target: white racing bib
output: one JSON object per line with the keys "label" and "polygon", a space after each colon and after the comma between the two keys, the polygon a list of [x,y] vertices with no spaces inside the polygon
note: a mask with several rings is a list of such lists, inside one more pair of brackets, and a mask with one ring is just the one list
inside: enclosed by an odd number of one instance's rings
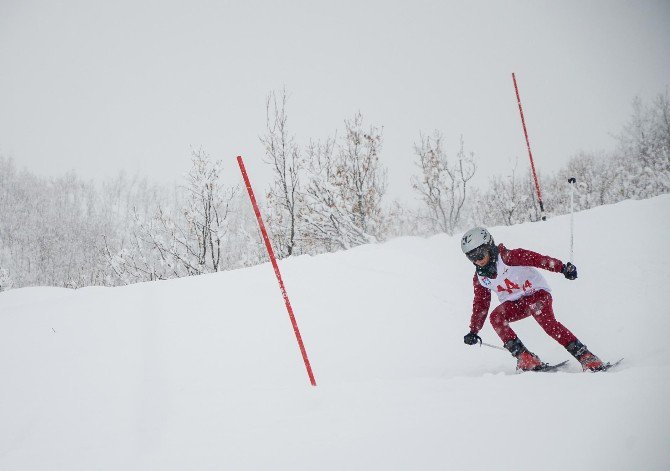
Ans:
{"label": "white racing bib", "polygon": [[496,293],[500,303],[517,300],[524,296],[528,296],[540,290],[551,291],[547,282],[537,269],[533,267],[523,266],[509,266],[505,264],[500,256],[498,256],[497,265],[497,278],[490,278],[478,275],[479,283],[484,287]]}

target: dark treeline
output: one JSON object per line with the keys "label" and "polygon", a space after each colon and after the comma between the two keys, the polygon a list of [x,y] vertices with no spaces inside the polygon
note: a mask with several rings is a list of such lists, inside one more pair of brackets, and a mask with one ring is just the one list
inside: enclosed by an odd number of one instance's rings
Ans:
{"label": "dark treeline", "polygon": [[[266,261],[253,214],[235,176],[230,182],[221,173],[221,164],[202,150],[193,150],[190,169],[181,185],[171,188],[160,187],[140,178],[123,174],[99,184],[84,181],[73,172],[59,178],[39,178],[25,170],[18,170],[11,159],[0,156],[0,291],[15,287],[42,285],[74,287],[93,285],[109,286],[228,270]],[[290,131],[285,90],[267,96],[267,126],[261,137],[267,164],[273,168],[274,180],[266,192],[263,210],[276,252],[280,257],[333,251],[404,235],[453,234],[471,225],[510,225],[541,218],[532,178],[524,163],[515,166],[509,174],[492,177],[485,188],[474,187],[471,181],[477,172],[477,160],[461,139],[455,154],[449,155],[440,131],[419,135],[414,145],[416,172],[408,181],[422,204],[415,209],[387,199],[382,126],[366,123],[360,112],[346,121],[335,136],[299,141]],[[569,210],[567,177],[577,177],[575,208],[579,210],[632,198],[647,198],[670,191],[670,101],[666,91],[647,104],[636,98],[630,118],[619,134],[616,148],[596,154],[579,153],[554,175],[539,175],[547,216],[563,214]]]}

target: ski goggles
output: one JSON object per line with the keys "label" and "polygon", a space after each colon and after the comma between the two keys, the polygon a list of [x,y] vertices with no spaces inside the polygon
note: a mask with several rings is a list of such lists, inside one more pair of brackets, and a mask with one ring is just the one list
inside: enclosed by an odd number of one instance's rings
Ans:
{"label": "ski goggles", "polygon": [[472,250],[466,254],[466,256],[470,261],[475,262],[484,259],[485,257],[488,253],[488,248],[485,246],[481,246]]}

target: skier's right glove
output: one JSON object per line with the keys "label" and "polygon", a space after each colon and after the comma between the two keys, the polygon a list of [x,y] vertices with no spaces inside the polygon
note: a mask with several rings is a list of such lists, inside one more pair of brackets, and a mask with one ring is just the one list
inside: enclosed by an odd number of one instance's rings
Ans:
{"label": "skier's right glove", "polygon": [[565,277],[569,280],[573,280],[577,278],[577,270],[576,266],[569,262],[565,264],[561,272],[562,272]]}
{"label": "skier's right glove", "polygon": [[482,339],[474,332],[471,332],[464,336],[464,343],[469,345],[473,345],[477,344],[477,342],[481,343]]}

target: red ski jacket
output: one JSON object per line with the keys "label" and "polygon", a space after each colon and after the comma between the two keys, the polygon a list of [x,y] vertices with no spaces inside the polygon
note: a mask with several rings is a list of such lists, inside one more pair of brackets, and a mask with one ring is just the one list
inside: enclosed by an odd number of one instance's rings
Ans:
{"label": "red ski jacket", "polygon": [[[510,250],[505,248],[503,244],[499,244],[498,247],[500,257],[505,264],[511,266],[528,266],[543,269],[554,272],[561,272],[564,266],[563,262],[557,259],[534,252],[520,248]],[[480,284],[478,278],[476,271],[473,277],[474,296],[472,315],[470,325],[470,330],[475,333],[480,331],[488,315],[491,301],[491,291]]]}

